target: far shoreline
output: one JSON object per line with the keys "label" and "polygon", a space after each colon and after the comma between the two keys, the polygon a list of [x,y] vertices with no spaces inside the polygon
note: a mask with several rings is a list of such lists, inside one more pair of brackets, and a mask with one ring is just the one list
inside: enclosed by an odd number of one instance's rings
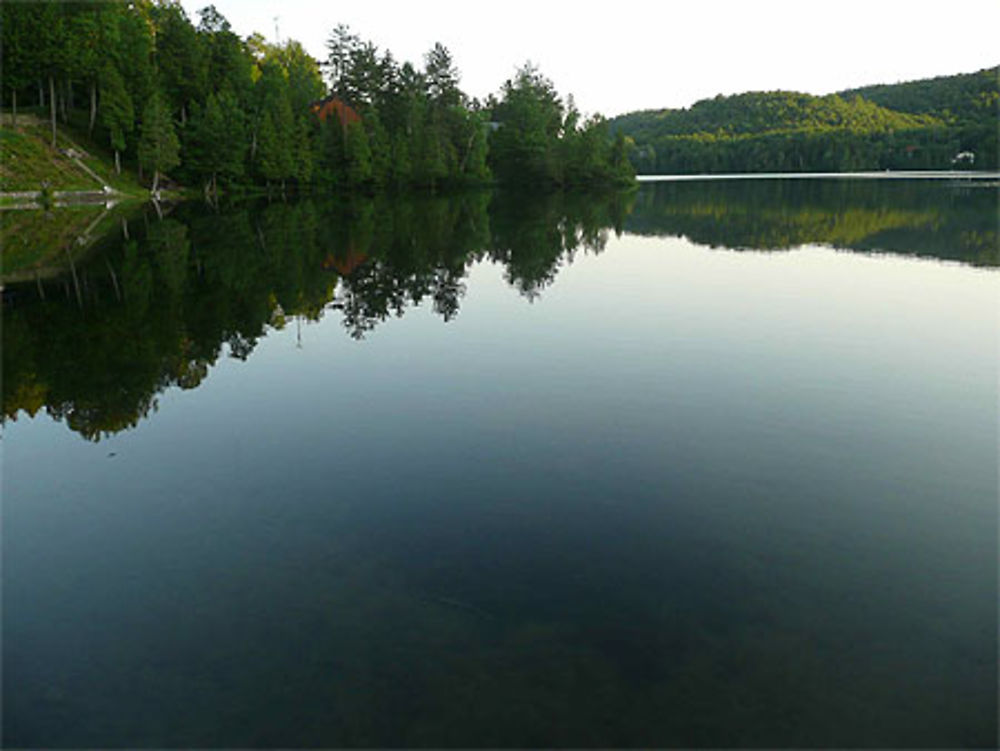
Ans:
{"label": "far shoreline", "polygon": [[807,179],[828,178],[851,179],[859,178],[870,179],[955,179],[1000,180],[1000,172],[993,171],[916,170],[912,171],[887,171],[837,172],[760,173],[718,173],[659,175],[637,174],[636,182],[657,182],[703,180],[787,179]]}

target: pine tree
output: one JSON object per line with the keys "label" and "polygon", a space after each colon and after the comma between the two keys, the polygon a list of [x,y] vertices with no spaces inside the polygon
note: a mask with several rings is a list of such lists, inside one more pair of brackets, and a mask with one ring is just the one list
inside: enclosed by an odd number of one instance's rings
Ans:
{"label": "pine tree", "polygon": [[355,121],[347,126],[345,138],[345,153],[347,177],[348,183],[355,186],[367,186],[373,179],[372,156],[368,137],[362,125]]}
{"label": "pine tree", "polygon": [[314,168],[313,149],[308,127],[305,121],[300,118],[295,121],[294,166],[294,177],[300,183],[307,183],[311,180]]}
{"label": "pine tree", "polygon": [[195,104],[192,109],[192,116],[186,130],[185,166],[206,178],[213,193],[217,192],[217,176],[234,177],[243,174],[243,158],[245,150],[245,140],[242,113],[233,95],[224,90],[217,96],[211,94],[207,97],[204,108]]}
{"label": "pine tree", "polygon": [[138,147],[139,164],[154,171],[152,191],[157,192],[160,172],[171,169],[180,163],[180,145],[166,105],[159,93],[154,93],[143,111],[140,140]]}
{"label": "pine tree", "polygon": [[120,152],[126,148],[126,135],[134,129],[134,109],[132,100],[125,87],[125,82],[115,65],[107,63],[102,70],[100,82],[101,86],[100,115],[101,124],[109,130],[110,144],[114,150],[116,173],[120,174]]}

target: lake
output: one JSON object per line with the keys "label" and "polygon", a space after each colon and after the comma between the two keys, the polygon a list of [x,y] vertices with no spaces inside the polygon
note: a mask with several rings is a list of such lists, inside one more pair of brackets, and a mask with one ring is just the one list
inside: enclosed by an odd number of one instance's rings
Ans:
{"label": "lake", "polygon": [[404,746],[991,747],[998,741],[998,188],[981,180],[775,180],[652,182],[626,195],[534,198],[487,193],[415,200],[261,202],[217,208],[193,204],[76,221],[104,229],[85,257],[65,252],[5,280],[3,317],[3,734],[6,747],[399,747]]}

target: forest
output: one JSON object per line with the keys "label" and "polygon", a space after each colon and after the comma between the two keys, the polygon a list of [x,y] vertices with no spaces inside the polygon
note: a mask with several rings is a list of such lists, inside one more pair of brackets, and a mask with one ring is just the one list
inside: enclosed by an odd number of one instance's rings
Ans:
{"label": "forest", "polygon": [[611,129],[628,140],[629,156],[639,173],[660,174],[935,169],[998,169],[997,118],[1000,99],[1000,67],[972,73],[903,83],[854,89],[823,96],[784,91],[747,93],[702,100],[685,109],[632,112],[612,119]]}
{"label": "forest", "polygon": [[435,43],[418,67],[359,37],[343,24],[335,26],[327,39],[328,59],[314,60],[295,39],[270,44],[259,32],[241,39],[213,5],[200,10],[195,24],[177,0],[135,0],[129,3],[87,2],[3,3],[2,10],[3,107],[15,124],[18,111],[34,113],[50,123],[53,148],[59,127],[73,126],[113,151],[116,168],[136,169],[155,192],[161,185],[203,187],[206,193],[245,187],[344,189],[369,193],[390,188],[431,190],[496,182],[548,188],[626,184],[634,179],[623,135],[613,139],[606,120],[597,114],[586,118],[529,62],[484,102],[469,97],[460,89],[460,72],[446,47]]}

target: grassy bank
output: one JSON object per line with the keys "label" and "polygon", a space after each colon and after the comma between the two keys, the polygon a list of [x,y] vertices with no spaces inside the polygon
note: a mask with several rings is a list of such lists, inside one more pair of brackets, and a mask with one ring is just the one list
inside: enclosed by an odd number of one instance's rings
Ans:
{"label": "grassy bank", "polygon": [[4,157],[0,161],[0,193],[38,191],[46,184],[51,191],[99,191],[106,185],[117,192],[138,197],[145,197],[148,192],[140,183],[135,172],[124,168],[119,176],[114,170],[114,152],[89,138],[86,132],[60,122],[57,129],[56,149],[52,147],[50,125],[33,113],[19,113],[15,125],[8,111],[0,114],[0,149]]}

